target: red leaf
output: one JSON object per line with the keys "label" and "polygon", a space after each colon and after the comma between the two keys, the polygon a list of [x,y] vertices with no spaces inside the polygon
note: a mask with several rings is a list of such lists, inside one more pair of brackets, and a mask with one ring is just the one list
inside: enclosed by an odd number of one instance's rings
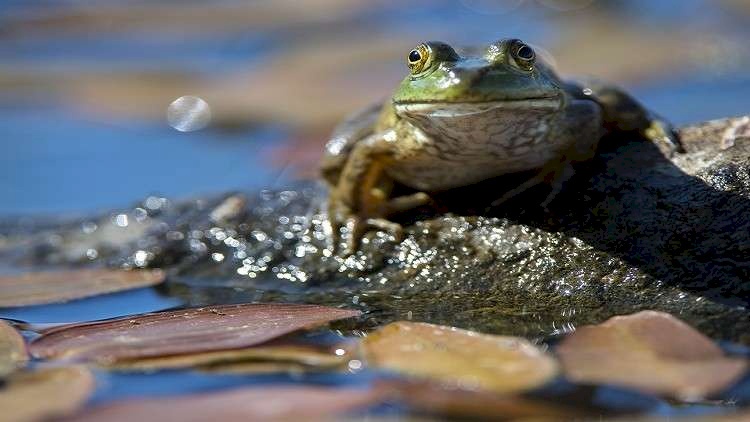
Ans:
{"label": "red leaf", "polygon": [[90,269],[86,270],[29,273],[16,276],[0,276],[0,307],[12,307],[60,302],[103,294],[156,285],[164,281],[164,273],[160,270],[131,270]]}
{"label": "red leaf", "polygon": [[98,322],[75,324],[50,329],[32,343],[30,348],[32,356],[40,358],[84,360],[109,363],[121,360],[177,355],[244,348],[257,345],[300,329],[322,325],[334,320],[357,316],[361,312],[314,305],[284,304],[238,304],[206,307],[138,315]]}
{"label": "red leaf", "polygon": [[94,421],[122,422],[159,420],[164,421],[199,422],[220,422],[268,420],[313,420],[328,419],[341,414],[370,406],[379,402],[381,394],[376,390],[341,389],[321,387],[300,386],[294,387],[249,388],[174,398],[136,400],[117,403],[89,410],[71,420],[79,422]]}

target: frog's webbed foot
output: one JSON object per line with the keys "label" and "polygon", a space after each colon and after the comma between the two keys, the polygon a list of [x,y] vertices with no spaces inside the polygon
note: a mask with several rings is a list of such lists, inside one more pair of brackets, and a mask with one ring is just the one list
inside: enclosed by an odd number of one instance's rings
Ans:
{"label": "frog's webbed foot", "polygon": [[541,172],[523,182],[519,185],[512,189],[506,192],[501,196],[497,199],[493,201],[487,209],[487,211],[499,206],[515,197],[520,194],[524,192],[545,181],[545,173]]}
{"label": "frog's webbed foot", "polygon": [[670,157],[677,153],[685,152],[677,134],[671,125],[664,119],[647,109],[628,93],[616,86],[596,80],[588,80],[581,84],[569,83],[567,88],[574,98],[592,100],[601,106],[603,122],[609,131],[635,132],[656,145],[664,155]]}
{"label": "frog's webbed foot", "polygon": [[[332,248],[335,252],[345,256],[355,253],[359,247],[362,238],[366,235],[368,231],[374,229],[383,231],[393,236],[396,242],[403,240],[403,226],[386,218],[391,215],[409,210],[430,203],[432,199],[425,193],[419,192],[414,194],[395,198],[377,203],[371,203],[365,208],[372,211],[365,213],[356,213],[332,195],[329,201],[329,220],[332,243]],[[340,249],[342,241],[341,234],[346,234],[344,249]]]}
{"label": "frog's webbed foot", "polygon": [[665,156],[670,157],[677,153],[684,153],[685,150],[676,132],[672,126],[664,120],[660,118],[652,116],[647,127],[643,129],[641,135],[655,144]]}
{"label": "frog's webbed foot", "polygon": [[[354,254],[360,246],[361,240],[370,229],[377,229],[385,231],[393,235],[396,240],[400,241],[403,235],[403,230],[400,224],[392,222],[383,218],[369,218],[359,215],[332,197],[329,204],[329,212],[330,236],[332,243],[331,247],[334,252],[343,256],[348,256]],[[342,235],[346,236],[343,240],[344,245],[342,249]]]}
{"label": "frog's webbed foot", "polygon": [[552,188],[540,205],[544,210],[548,210],[548,208],[551,203],[563,189],[565,183],[573,176],[575,171],[571,161],[564,161],[557,164],[553,167],[544,168],[538,173],[511,190],[506,192],[499,198],[492,202],[487,211],[504,203],[522,193],[540,184],[546,183]]}
{"label": "frog's webbed foot", "polygon": [[[389,198],[393,182],[383,171],[392,156],[393,145],[389,140],[394,139],[391,131],[372,135],[359,141],[351,150],[337,182],[331,189],[329,196],[328,211],[331,237],[334,251],[348,256],[356,251],[363,236],[372,228],[383,230],[393,235],[397,240],[401,239],[403,231],[400,225],[386,219],[391,215],[426,204],[431,200],[427,194],[421,193],[394,198]],[[344,251],[339,250],[342,234],[347,234]]]}

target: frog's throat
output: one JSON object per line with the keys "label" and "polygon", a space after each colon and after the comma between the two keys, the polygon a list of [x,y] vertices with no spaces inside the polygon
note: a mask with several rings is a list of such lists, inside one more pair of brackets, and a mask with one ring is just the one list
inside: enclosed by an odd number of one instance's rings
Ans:
{"label": "frog's throat", "polygon": [[563,102],[561,98],[557,97],[549,97],[545,98],[537,98],[514,100],[508,100],[481,102],[410,102],[394,103],[394,107],[397,114],[402,115],[424,115],[438,117],[442,117],[457,116],[486,113],[493,110],[497,111],[502,110],[516,110],[555,111],[563,108]]}

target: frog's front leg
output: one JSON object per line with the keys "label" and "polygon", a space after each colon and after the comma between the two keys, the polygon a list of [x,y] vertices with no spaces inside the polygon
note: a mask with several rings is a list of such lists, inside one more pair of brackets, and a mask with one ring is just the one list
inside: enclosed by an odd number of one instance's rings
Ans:
{"label": "frog's front leg", "polygon": [[611,132],[635,132],[654,143],[665,155],[670,156],[676,153],[685,151],[672,125],[662,118],[644,107],[635,99],[619,87],[599,81],[593,80],[578,84],[568,84],[568,89],[577,99],[589,99],[599,104],[602,109],[603,121],[606,128]]}
{"label": "frog's front leg", "polygon": [[328,211],[334,248],[338,246],[342,227],[346,227],[349,235],[346,244],[345,256],[352,253],[357,249],[360,240],[370,227],[391,232],[396,238],[400,238],[402,231],[401,226],[386,219],[392,214],[427,204],[431,200],[427,194],[421,193],[390,199],[393,182],[385,173],[384,169],[396,154],[396,133],[392,130],[382,132],[373,134],[357,142],[352,149],[342,170],[336,185],[332,187],[329,196]]}

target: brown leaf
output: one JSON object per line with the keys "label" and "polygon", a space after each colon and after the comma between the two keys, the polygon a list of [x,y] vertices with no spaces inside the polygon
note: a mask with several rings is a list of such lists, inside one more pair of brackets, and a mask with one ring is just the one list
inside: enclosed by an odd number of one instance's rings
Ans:
{"label": "brown leaf", "polygon": [[210,352],[119,361],[110,366],[113,369],[151,371],[155,370],[197,367],[217,372],[240,372],[246,367],[248,372],[254,373],[261,367],[265,373],[273,366],[264,364],[273,364],[282,372],[285,367],[294,369],[305,368],[331,368],[344,364],[347,360],[342,356],[338,356],[332,351],[312,346],[302,345],[264,345],[244,349],[215,351]]}
{"label": "brown leaf", "polygon": [[199,366],[196,369],[204,373],[255,375],[264,374],[277,374],[281,373],[292,374],[301,374],[319,371],[329,370],[331,368],[324,368],[304,365],[293,361],[240,361]]}
{"label": "brown leaf", "polygon": [[641,416],[639,417],[631,415],[625,417],[609,418],[605,419],[597,418],[596,421],[601,422],[662,422],[674,420],[681,422],[746,422],[750,421],[750,412],[745,409],[741,410],[731,407],[725,409],[726,413],[720,414],[710,413],[706,415],[694,416],[681,416],[673,419],[662,416]]}
{"label": "brown leaf", "polygon": [[618,385],[689,400],[697,399],[723,390],[739,378],[747,368],[747,362],[740,358],[726,357],[720,348],[709,339],[685,323],[663,312],[644,311],[631,315],[614,317],[599,325],[583,327],[564,339],[557,350],[562,362],[565,374],[572,380],[585,383]]}
{"label": "brown leaf", "polygon": [[177,8],[168,3],[152,2],[140,4],[101,4],[94,7],[75,5],[65,5],[53,13],[36,14],[30,19],[8,19],[7,28],[22,33],[45,31],[81,33],[101,33],[111,36],[128,31],[151,31],[156,30],[185,31],[217,29],[222,31],[243,30],[277,30],[302,25],[337,21],[353,17],[381,5],[382,2],[370,0],[317,0],[314,7],[307,7],[301,10],[297,1],[291,0],[277,0],[272,2],[186,3]]}
{"label": "brown leaf", "polygon": [[17,373],[6,380],[7,384],[0,392],[0,409],[2,409],[2,420],[6,422],[20,422],[44,420],[69,414],[80,408],[92,393],[95,386],[93,376],[87,369],[80,367],[45,368],[37,371]]}
{"label": "brown leaf", "polygon": [[469,389],[482,389],[505,393],[534,389],[554,378],[557,373],[557,362],[534,345],[521,338],[489,335],[454,328],[423,323],[397,322],[383,327],[365,338],[362,344],[366,360],[370,365],[410,375],[438,380],[447,386]]}
{"label": "brown leaf", "polygon": [[86,270],[29,273],[17,276],[0,276],[0,307],[12,307],[60,302],[103,294],[156,285],[164,281],[165,275],[161,270],[131,270],[90,269]]}
{"label": "brown leaf", "polygon": [[211,422],[251,421],[258,420],[329,420],[337,415],[368,407],[379,402],[381,394],[377,390],[355,389],[342,389],[306,386],[289,387],[248,388],[182,397],[127,401],[92,409],[71,420],[80,422],[89,421],[127,422],[152,420],[194,422],[204,421]]}
{"label": "brown leaf", "polygon": [[25,366],[28,360],[28,355],[25,341],[18,331],[9,324],[0,320],[0,379],[10,374],[19,368]]}
{"label": "brown leaf", "polygon": [[490,391],[471,391],[447,388],[443,388],[433,383],[421,382],[387,381],[378,386],[388,392],[389,396],[397,398],[413,409],[421,413],[451,417],[460,420],[470,419],[485,420],[497,420],[501,414],[503,420],[534,418],[557,421],[582,420],[587,413],[583,410],[571,408],[559,403],[551,403],[537,399],[526,398],[522,396],[498,394]]}
{"label": "brown leaf", "polygon": [[313,305],[283,304],[241,304],[237,305],[224,305],[138,315],[98,322],[75,324],[50,329],[30,345],[32,355],[38,358],[66,359],[92,361],[105,364],[118,361],[209,352],[250,347],[303,328],[309,328],[325,324],[331,321],[360,315],[357,311]]}

